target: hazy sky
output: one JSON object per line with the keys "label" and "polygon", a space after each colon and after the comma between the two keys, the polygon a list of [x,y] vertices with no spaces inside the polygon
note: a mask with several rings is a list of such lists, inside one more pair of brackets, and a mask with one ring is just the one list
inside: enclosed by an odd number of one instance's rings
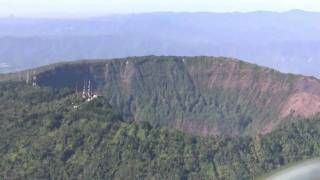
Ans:
{"label": "hazy sky", "polygon": [[242,11],[270,10],[273,11],[285,11],[293,9],[298,9],[312,11],[320,11],[320,0],[0,0],[0,15],[14,15],[18,16],[27,15],[85,15],[96,15],[120,13],[158,12],[159,11],[204,11],[219,12]]}

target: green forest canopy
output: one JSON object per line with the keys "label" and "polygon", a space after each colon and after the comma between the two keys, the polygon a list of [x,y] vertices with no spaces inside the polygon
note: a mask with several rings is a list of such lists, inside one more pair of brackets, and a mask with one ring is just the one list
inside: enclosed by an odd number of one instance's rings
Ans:
{"label": "green forest canopy", "polygon": [[[271,133],[263,137],[241,137],[237,138],[219,137],[204,137],[194,136],[171,129],[160,127],[153,127],[147,122],[136,123],[127,121],[102,97],[90,102],[83,102],[79,96],[69,89],[54,89],[43,87],[32,87],[18,82],[1,82],[0,87],[0,158],[0,179],[125,179],[130,176],[134,179],[253,179],[291,162],[319,156],[320,150],[320,119],[301,121],[285,124]],[[78,108],[73,107],[78,104]]]}

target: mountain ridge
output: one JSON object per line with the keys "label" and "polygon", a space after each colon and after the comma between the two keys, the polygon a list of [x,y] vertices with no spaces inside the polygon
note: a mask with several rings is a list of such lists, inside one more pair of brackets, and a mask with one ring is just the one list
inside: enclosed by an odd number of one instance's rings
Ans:
{"label": "mountain ridge", "polygon": [[[169,126],[193,134],[208,136],[222,135],[265,134],[270,132],[280,124],[291,116],[295,117],[308,118],[316,116],[320,111],[320,82],[316,78],[289,74],[283,74],[272,69],[259,66],[234,59],[219,57],[187,57],[165,56],[146,56],[102,61],[98,60],[59,64],[39,68],[37,74],[37,84],[41,86],[47,86],[55,88],[68,88],[81,90],[84,82],[90,80],[95,92],[107,98],[112,106],[120,110],[123,116],[131,121],[146,121],[155,126]],[[27,71],[20,73],[20,81],[26,76]],[[12,75],[16,78],[19,73]]]}

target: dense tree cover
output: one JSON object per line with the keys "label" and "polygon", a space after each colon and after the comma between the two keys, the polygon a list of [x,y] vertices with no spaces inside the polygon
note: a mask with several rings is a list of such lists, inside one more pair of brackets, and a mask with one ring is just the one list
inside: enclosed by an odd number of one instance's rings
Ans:
{"label": "dense tree cover", "polygon": [[[219,137],[200,137],[187,134],[171,129],[160,127],[152,127],[148,122],[130,122],[122,118],[118,112],[110,106],[105,98],[101,97],[90,102],[85,102],[70,90],[66,89],[55,90],[50,88],[31,87],[20,83],[7,83],[0,83],[0,158],[0,179],[252,179],[286,164],[319,155],[320,151],[320,120],[301,121],[284,125],[270,134],[263,137],[241,137],[237,138]],[[75,104],[79,108],[74,108]]]}

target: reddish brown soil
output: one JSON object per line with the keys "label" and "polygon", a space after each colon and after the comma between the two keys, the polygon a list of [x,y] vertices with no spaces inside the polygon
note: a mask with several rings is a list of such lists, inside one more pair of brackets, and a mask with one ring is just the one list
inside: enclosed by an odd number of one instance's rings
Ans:
{"label": "reddish brown soil", "polygon": [[283,106],[281,111],[280,118],[284,118],[290,115],[296,116],[300,116],[306,118],[314,116],[320,112],[320,85],[319,81],[311,78],[307,78],[305,77],[299,79],[296,85],[294,93],[289,97],[287,102]]}
{"label": "reddish brown soil", "polygon": [[259,132],[262,134],[266,134],[270,132],[279,124],[285,119],[290,116],[296,117],[309,118],[313,117],[320,113],[320,81],[310,77],[300,77],[296,83],[293,92],[283,104],[279,115],[279,119],[270,122]]}

